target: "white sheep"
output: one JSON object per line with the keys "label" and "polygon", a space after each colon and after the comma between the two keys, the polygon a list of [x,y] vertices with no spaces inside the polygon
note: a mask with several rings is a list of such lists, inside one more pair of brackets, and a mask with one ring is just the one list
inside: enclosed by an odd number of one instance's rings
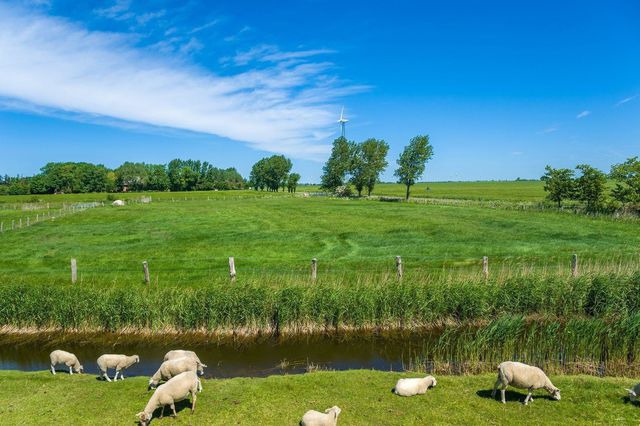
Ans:
{"label": "white sheep", "polygon": [[528,394],[524,401],[525,406],[532,400],[532,392],[537,389],[543,388],[550,393],[553,399],[557,400],[561,400],[560,390],[554,386],[550,380],[540,368],[517,362],[503,362],[498,367],[498,377],[492,392],[492,397],[495,397],[497,389],[501,388],[501,399],[502,403],[506,403],[505,398],[505,389],[510,385],[516,388],[523,389],[528,389]]}
{"label": "white sheep", "polygon": [[55,350],[50,353],[51,371],[54,376],[56,373],[55,366],[59,364],[64,364],[69,367],[69,374],[73,375],[73,369],[78,373],[84,373],[83,367],[80,363],[77,357],[73,354],[69,352],[61,350]]}
{"label": "white sheep", "polygon": [[165,354],[164,361],[167,361],[175,359],[184,357],[188,357],[193,359],[199,363],[204,365],[194,351],[184,350],[171,350]]}
{"label": "white sheep", "polygon": [[173,412],[172,417],[176,417],[175,402],[181,401],[191,396],[191,412],[194,413],[196,402],[196,392],[202,392],[202,384],[194,371],[188,371],[179,374],[157,388],[143,411],[137,414],[140,424],[144,426],[149,424],[156,409],[162,407],[161,418],[164,414],[164,409],[166,405],[170,406]]}
{"label": "white sheep", "polygon": [[333,406],[322,413],[314,410],[310,410],[306,412],[300,422],[300,426],[335,426],[337,423],[337,419],[342,410],[338,406]]}
{"label": "white sheep", "polygon": [[396,385],[392,390],[393,393],[400,396],[412,396],[416,395],[425,394],[428,389],[436,386],[437,382],[433,376],[429,375],[423,378],[409,378],[399,379],[396,384]]}
{"label": "white sheep", "polygon": [[203,375],[203,368],[207,366],[189,357],[183,357],[163,362],[157,371],[150,379],[148,389],[156,387],[160,381],[166,381],[179,374],[186,371],[194,371],[198,373],[198,375]]}
{"label": "white sheep", "polygon": [[124,204],[126,203],[122,200],[115,200],[114,202],[113,200],[112,206],[116,206],[117,207],[126,205]]}
{"label": "white sheep", "polygon": [[638,384],[637,384],[631,389],[626,389],[629,395],[630,401],[634,402],[635,401],[637,400],[639,395],[640,395],[640,383]]}
{"label": "white sheep", "polygon": [[116,381],[119,373],[121,376],[121,380],[124,380],[124,375],[122,371],[134,364],[139,362],[139,355],[134,355],[130,356],[117,354],[103,354],[96,360],[100,370],[100,375],[104,377],[107,381],[111,382],[111,379],[109,378],[107,373],[109,368],[115,369],[116,371],[113,381]]}

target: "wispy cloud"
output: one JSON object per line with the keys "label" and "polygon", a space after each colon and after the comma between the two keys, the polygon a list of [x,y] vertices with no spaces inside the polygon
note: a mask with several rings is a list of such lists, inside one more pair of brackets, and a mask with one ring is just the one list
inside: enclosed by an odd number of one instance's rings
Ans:
{"label": "wispy cloud", "polygon": [[591,113],[591,111],[585,110],[576,115],[576,119],[580,119],[589,116]]}
{"label": "wispy cloud", "polygon": [[229,42],[235,41],[241,37],[241,35],[249,31],[251,31],[251,27],[245,25],[245,26],[241,28],[238,32],[232,35],[225,37],[224,36],[224,41]]}
{"label": "wispy cloud", "polygon": [[[32,13],[0,3],[0,96],[44,109],[62,111],[71,114],[94,116],[215,135],[247,143],[254,148],[304,158],[319,160],[330,150],[326,140],[334,131],[338,98],[363,90],[363,86],[348,86],[331,76],[332,65],[327,62],[274,62],[262,68],[221,76],[186,62],[181,56],[156,54],[138,47],[128,35],[90,31],[67,20]],[[112,13],[127,13],[122,8]]]}
{"label": "wispy cloud", "polygon": [[237,52],[235,56],[231,58],[223,58],[223,62],[231,60],[235,65],[242,66],[254,61],[259,62],[272,62],[291,61],[305,59],[315,56],[335,53],[335,50],[325,49],[318,49],[287,52],[281,52],[277,46],[262,44],[245,51]]}
{"label": "wispy cloud", "polygon": [[192,29],[189,34],[194,34],[200,32],[204,30],[212,27],[218,24],[221,21],[218,19],[214,19],[214,20],[207,22],[207,23]]}
{"label": "wispy cloud", "polygon": [[621,100],[614,105],[617,107],[618,107],[631,101],[637,98],[640,95],[634,95],[629,97],[628,97]]}
{"label": "wispy cloud", "polygon": [[130,11],[131,0],[116,0],[111,6],[103,8],[95,9],[93,12],[97,15],[105,18],[117,20],[126,20],[134,17],[136,15]]}
{"label": "wispy cloud", "polygon": [[558,126],[553,126],[546,128],[538,132],[538,134],[547,134],[555,132],[559,129]]}

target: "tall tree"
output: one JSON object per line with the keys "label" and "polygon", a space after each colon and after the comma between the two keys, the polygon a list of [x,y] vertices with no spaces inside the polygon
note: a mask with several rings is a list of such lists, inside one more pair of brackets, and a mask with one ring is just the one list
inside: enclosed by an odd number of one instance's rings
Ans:
{"label": "tall tree", "polygon": [[548,199],[557,203],[558,208],[560,208],[564,199],[570,199],[574,197],[576,184],[574,180],[574,170],[563,168],[559,169],[555,169],[549,166],[545,166],[546,173],[540,178],[544,183],[544,190],[548,193],[547,196]]}
{"label": "tall tree", "polygon": [[288,192],[293,193],[295,193],[297,188],[298,183],[301,177],[301,175],[297,173],[292,173],[288,175],[287,186]]}
{"label": "tall tree", "polygon": [[323,174],[321,177],[321,188],[331,191],[335,190],[336,188],[345,184],[348,175],[352,172],[354,160],[354,153],[356,150],[356,144],[343,137],[338,137],[333,143],[332,151],[330,156],[323,168]]}
{"label": "tall tree", "polygon": [[409,200],[410,188],[423,174],[428,160],[432,158],[433,154],[433,148],[430,144],[429,135],[418,135],[410,140],[410,143],[405,148],[397,161],[398,167],[394,174],[398,179],[398,183],[403,183],[406,187],[406,200]]}
{"label": "tall tree", "polygon": [[599,170],[589,165],[581,164],[575,168],[581,172],[581,176],[576,179],[576,198],[581,201],[585,202],[587,210],[593,212],[599,210],[604,200],[606,181],[606,175]]}
{"label": "tall tree", "polygon": [[637,156],[628,159],[623,163],[612,166],[610,174],[610,177],[616,181],[616,186],[612,191],[613,198],[624,204],[629,203],[640,204],[640,161]]}
{"label": "tall tree", "polygon": [[146,167],[144,163],[139,163],[125,162],[115,170],[116,182],[117,188],[121,191],[141,191],[146,189],[148,176]]}
{"label": "tall tree", "polygon": [[277,192],[281,187],[284,191],[287,186],[287,182],[290,171],[292,167],[292,161],[282,155],[273,155],[273,156],[261,159],[253,165],[250,177],[250,180],[255,189],[266,189],[270,191]]}
{"label": "tall tree", "polygon": [[370,196],[380,174],[387,166],[386,156],[389,148],[388,144],[384,141],[371,138],[361,143],[356,145],[353,157],[351,182],[355,187],[358,192],[358,196],[361,196],[362,190],[366,187]]}

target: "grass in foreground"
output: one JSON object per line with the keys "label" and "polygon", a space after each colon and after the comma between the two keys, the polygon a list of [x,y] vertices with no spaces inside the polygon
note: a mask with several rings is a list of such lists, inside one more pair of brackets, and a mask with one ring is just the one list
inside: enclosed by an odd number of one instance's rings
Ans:
{"label": "grass in foreground", "polygon": [[[303,413],[309,409],[323,410],[336,404],[343,410],[338,423],[345,425],[492,424],[589,424],[636,423],[640,408],[626,400],[624,388],[636,383],[633,379],[574,376],[552,377],[554,384],[562,389],[562,401],[551,401],[544,391],[537,391],[531,404],[525,407],[521,403],[526,392],[510,389],[507,393],[507,404],[503,405],[489,396],[495,380],[495,374],[472,376],[438,376],[438,386],[421,396],[404,398],[393,395],[390,391],[397,379],[411,374],[360,370],[340,372],[322,372],[290,376],[273,376],[262,379],[241,378],[203,381],[204,391],[200,393],[195,414],[191,415],[186,403],[178,404],[179,413],[176,421],[169,418],[155,419],[152,424],[273,425],[297,425]],[[129,378],[116,384],[98,381],[93,375],[71,376],[59,373],[56,377],[44,372],[29,373],[0,371],[0,422],[5,425],[34,424],[92,424],[111,425],[134,424],[136,413],[142,410],[151,394],[146,392],[147,377]]]}

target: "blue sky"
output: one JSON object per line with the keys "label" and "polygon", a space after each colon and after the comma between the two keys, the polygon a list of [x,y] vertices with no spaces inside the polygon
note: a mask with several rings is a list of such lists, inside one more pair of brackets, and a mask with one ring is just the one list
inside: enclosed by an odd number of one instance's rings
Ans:
{"label": "blue sky", "polygon": [[317,182],[332,141],[338,134],[337,118],[343,104],[348,118],[347,138],[359,141],[369,137],[384,138],[391,147],[385,180],[392,180],[395,158],[413,135],[429,133],[436,154],[427,167],[424,180],[457,180],[539,178],[546,164],[564,168],[587,162],[607,171],[611,165],[640,154],[640,3],[635,1],[435,2],[410,1],[380,2],[299,0],[250,2],[96,1],[81,2],[62,0],[0,1],[0,174],[33,174],[48,161],[88,161],[114,167],[125,161],[164,163],[176,157],[206,160],[220,167],[235,166],[246,176],[256,160],[275,152],[290,156],[305,182]]}

